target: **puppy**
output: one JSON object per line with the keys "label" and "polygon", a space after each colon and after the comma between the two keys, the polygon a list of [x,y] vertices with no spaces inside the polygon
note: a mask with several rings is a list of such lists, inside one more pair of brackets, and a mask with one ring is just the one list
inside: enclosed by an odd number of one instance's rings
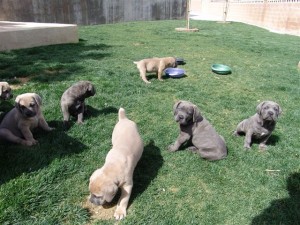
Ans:
{"label": "puppy", "polygon": [[31,131],[35,128],[39,127],[47,131],[53,130],[54,128],[49,127],[43,116],[41,109],[42,101],[40,96],[34,93],[26,93],[17,96],[15,100],[15,107],[10,111],[6,114],[3,120],[0,125],[0,139],[19,144],[30,146],[34,145],[38,143],[38,141],[34,139],[33,135]]}
{"label": "puppy", "polygon": [[12,91],[8,83],[6,82],[0,82],[0,98],[3,100],[7,100],[12,98],[13,96]]}
{"label": "puppy", "polygon": [[177,67],[176,57],[166,57],[164,58],[152,58],[144,59],[140,61],[134,62],[134,64],[136,64],[141,76],[142,80],[146,83],[152,83],[147,80],[146,75],[147,72],[156,72],[156,76],[157,75],[159,80],[163,81],[162,76],[163,71],[167,68],[170,67]]}
{"label": "puppy", "polygon": [[193,152],[197,153],[204,159],[211,160],[209,161],[224,159],[227,155],[227,150],[225,142],[223,137],[218,134],[210,123],[201,115],[199,110],[197,106],[187,101],[180,101],[175,104],[173,108],[175,121],[179,123],[180,133],[177,139],[174,144],[170,145],[168,149],[172,152],[177,151],[182,144],[190,140],[192,144],[188,149]]}
{"label": "puppy", "polygon": [[83,121],[83,115],[86,110],[85,103],[84,104],[85,98],[92,96],[94,96],[96,91],[94,86],[91,82],[87,81],[78,81],[80,82],[76,83],[67,89],[63,94],[61,98],[61,108],[63,115],[63,117],[64,125],[68,125],[68,122],[70,118],[70,115],[76,117],[77,117],[77,123],[82,125]]}
{"label": "puppy", "polygon": [[126,216],[126,212],[133,185],[133,172],[143,152],[143,142],[138,131],[137,125],[126,117],[124,108],[119,108],[119,121],[115,126],[112,135],[112,148],[108,153],[104,164],[102,168],[98,169],[91,175],[89,184],[90,196],[89,198],[92,203],[96,205],[102,205],[106,202],[111,202],[120,187],[121,191],[121,196],[118,202],[116,210],[114,214],[115,219],[120,220]]}
{"label": "puppy", "polygon": [[264,150],[266,149],[266,143],[272,132],[275,128],[276,122],[279,116],[282,112],[281,107],[276,102],[270,101],[263,101],[257,106],[256,110],[256,114],[251,117],[240,122],[234,132],[234,135],[239,136],[242,134],[245,134],[244,146],[246,149],[250,149],[251,141],[252,143],[252,138],[258,139],[260,143],[259,145],[259,149]]}

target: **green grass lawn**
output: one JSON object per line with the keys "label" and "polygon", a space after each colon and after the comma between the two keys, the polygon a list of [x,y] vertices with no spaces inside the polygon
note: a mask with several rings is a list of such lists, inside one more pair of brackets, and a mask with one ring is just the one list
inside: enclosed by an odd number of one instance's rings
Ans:
{"label": "green grass lawn", "polygon": [[[14,95],[29,92],[36,92],[42,97],[44,115],[49,124],[57,129],[49,133],[40,131],[34,135],[39,142],[38,146],[26,147],[0,142],[0,224],[38,224],[115,224],[112,208],[101,209],[99,215],[94,214],[87,204],[89,178],[93,171],[103,165],[105,157],[111,146],[111,134],[117,119],[117,109],[124,106],[129,118],[137,122],[145,145],[144,153],[134,173],[134,186],[127,217],[118,224],[162,224],[241,225],[300,224],[300,150],[299,139],[300,109],[299,72],[297,65],[300,59],[300,37],[277,34],[256,27],[238,23],[222,24],[214,22],[191,21],[191,26],[200,29],[197,33],[176,32],[174,28],[185,26],[185,21],[158,21],[154,22],[137,22],[79,27],[80,40],[78,44],[72,44],[41,47],[0,53],[0,79],[15,85]],[[225,160],[209,162],[187,151],[168,153],[167,148],[177,137],[179,130],[173,118],[172,107],[177,100],[189,100],[198,106],[203,114],[226,140],[229,154]],[[269,141],[267,151],[260,152],[256,143],[249,152],[243,149],[244,137],[232,137],[232,132],[241,120],[254,114],[257,104],[264,100],[273,100],[281,105],[283,112]],[[74,124],[68,132],[63,132],[60,98],[65,89],[79,80],[89,80],[95,84],[97,95],[88,99],[89,112],[82,127]],[[180,67],[185,69],[187,77],[179,79],[166,78],[163,83],[152,75],[148,76],[152,83],[148,85],[143,82],[133,61],[155,56],[159,57],[172,56],[185,58],[187,64]],[[211,72],[210,66],[214,63],[221,63],[232,67],[232,75],[217,75]],[[7,111],[13,104],[13,99],[9,102],[1,102],[0,111]]]}

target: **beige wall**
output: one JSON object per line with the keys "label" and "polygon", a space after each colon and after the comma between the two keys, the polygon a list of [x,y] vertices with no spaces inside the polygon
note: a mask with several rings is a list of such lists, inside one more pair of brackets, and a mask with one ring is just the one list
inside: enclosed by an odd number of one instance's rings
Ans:
{"label": "beige wall", "polygon": [[[300,36],[300,0],[293,0],[293,2],[270,2],[264,1],[253,3],[249,3],[250,1],[246,3],[236,2],[238,1],[229,0],[228,6],[227,21],[232,21],[241,22],[261,27],[269,30],[275,32],[295,35]],[[220,21],[224,20],[224,13],[226,4],[225,1],[220,0],[213,2],[209,0],[192,0],[191,7],[191,11],[199,14],[198,19]]]}

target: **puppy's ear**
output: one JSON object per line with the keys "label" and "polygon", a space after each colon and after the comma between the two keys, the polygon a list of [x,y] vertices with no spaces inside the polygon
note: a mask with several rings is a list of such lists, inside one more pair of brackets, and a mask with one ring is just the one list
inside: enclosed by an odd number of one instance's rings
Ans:
{"label": "puppy's ear", "polygon": [[278,110],[278,116],[281,115],[282,111],[281,106],[280,108],[279,104],[277,104]]}
{"label": "puppy's ear", "polygon": [[15,106],[20,112],[20,103],[19,105],[20,100],[20,96],[18,95],[15,100]]}
{"label": "puppy's ear", "polygon": [[265,101],[262,102],[256,107],[256,111],[258,115],[261,115],[261,111],[263,107],[263,105],[267,102]]}
{"label": "puppy's ear", "polygon": [[34,93],[33,96],[34,99],[38,105],[39,106],[43,105],[42,104],[42,100],[41,97],[37,94]]}
{"label": "puppy's ear", "polygon": [[178,107],[182,102],[183,101],[179,101],[175,103],[173,107],[173,111],[175,114],[175,112]]}
{"label": "puppy's ear", "polygon": [[195,105],[193,105],[193,122],[199,121],[200,119],[200,122],[203,118],[201,115],[199,110],[197,106]]}

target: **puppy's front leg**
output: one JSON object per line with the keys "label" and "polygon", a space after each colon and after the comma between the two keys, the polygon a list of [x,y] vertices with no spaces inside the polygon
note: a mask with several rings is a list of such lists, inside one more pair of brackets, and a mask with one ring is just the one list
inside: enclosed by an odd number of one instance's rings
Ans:
{"label": "puppy's front leg", "polygon": [[157,73],[158,78],[160,81],[164,81],[162,78],[162,76],[163,70],[159,69]]}
{"label": "puppy's front leg", "polygon": [[114,216],[116,220],[120,220],[126,217],[126,211],[128,204],[132,189],[133,185],[131,184],[124,184],[121,188],[121,196],[118,202],[118,204],[116,210],[114,214]]}
{"label": "puppy's front leg", "polygon": [[251,129],[246,132],[244,143],[244,147],[247,149],[250,149],[251,140],[252,140],[253,131]]}
{"label": "puppy's front leg", "polygon": [[78,125],[79,124],[83,124],[83,117],[85,109],[85,105],[83,101],[82,106],[79,113],[78,112],[77,120]]}
{"label": "puppy's front leg", "polygon": [[40,115],[39,120],[39,127],[46,131],[50,131],[55,129],[56,128],[49,127],[49,126],[45,119],[43,115]]}
{"label": "puppy's front leg", "polygon": [[267,146],[266,147],[266,143],[271,135],[271,134],[261,139],[261,141],[259,145],[259,149],[262,150],[266,150]]}
{"label": "puppy's front leg", "polygon": [[180,133],[177,139],[174,144],[170,145],[168,148],[168,149],[170,152],[174,152],[178,150],[181,145],[190,139],[191,135],[188,135],[190,134],[184,132],[180,132]]}

